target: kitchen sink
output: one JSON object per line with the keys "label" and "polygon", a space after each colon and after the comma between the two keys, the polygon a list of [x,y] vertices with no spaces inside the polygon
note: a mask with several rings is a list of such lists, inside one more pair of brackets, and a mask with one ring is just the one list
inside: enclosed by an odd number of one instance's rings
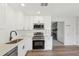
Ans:
{"label": "kitchen sink", "polygon": [[24,39],[17,39],[6,43],[7,44],[15,44],[21,41],[22,40]]}

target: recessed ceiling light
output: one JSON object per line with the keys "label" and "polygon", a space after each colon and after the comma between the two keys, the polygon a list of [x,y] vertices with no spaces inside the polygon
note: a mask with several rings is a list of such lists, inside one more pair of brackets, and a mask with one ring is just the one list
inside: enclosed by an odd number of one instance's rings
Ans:
{"label": "recessed ceiling light", "polygon": [[21,6],[25,6],[24,2],[23,4],[22,2]]}

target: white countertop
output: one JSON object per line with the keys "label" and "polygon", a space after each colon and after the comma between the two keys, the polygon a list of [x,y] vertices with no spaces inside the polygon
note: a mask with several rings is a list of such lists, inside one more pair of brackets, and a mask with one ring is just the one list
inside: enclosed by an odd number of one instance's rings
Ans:
{"label": "white countertop", "polygon": [[[11,50],[19,44],[20,44],[21,41],[15,44],[0,44],[0,56],[2,56],[7,53],[7,52]],[[23,37],[16,36],[16,37],[11,40],[19,39],[24,39],[23,38]],[[22,40],[22,41],[23,41],[24,40]]]}
{"label": "white countertop", "polygon": [[16,47],[16,44],[0,44],[0,56],[2,56],[7,53],[7,52],[11,50],[15,47]]}

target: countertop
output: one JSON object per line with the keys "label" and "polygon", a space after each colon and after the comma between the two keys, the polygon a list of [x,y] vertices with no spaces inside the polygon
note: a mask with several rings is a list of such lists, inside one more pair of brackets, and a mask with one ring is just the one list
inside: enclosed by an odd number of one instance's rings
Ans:
{"label": "countertop", "polygon": [[[19,42],[15,44],[4,44],[6,43],[0,44],[0,56],[2,56],[8,52],[9,51],[16,47],[20,42]],[[16,36],[18,37],[13,38],[13,40],[16,39],[23,39],[23,37]]]}
{"label": "countertop", "polygon": [[7,52],[11,50],[15,47],[16,47],[16,44],[0,44],[0,56],[2,56],[7,53]]}

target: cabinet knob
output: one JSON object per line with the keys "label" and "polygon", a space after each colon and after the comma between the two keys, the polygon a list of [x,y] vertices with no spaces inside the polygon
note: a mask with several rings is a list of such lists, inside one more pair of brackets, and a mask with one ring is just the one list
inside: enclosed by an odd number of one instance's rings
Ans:
{"label": "cabinet knob", "polygon": [[23,45],[22,49],[24,49],[26,47]]}

